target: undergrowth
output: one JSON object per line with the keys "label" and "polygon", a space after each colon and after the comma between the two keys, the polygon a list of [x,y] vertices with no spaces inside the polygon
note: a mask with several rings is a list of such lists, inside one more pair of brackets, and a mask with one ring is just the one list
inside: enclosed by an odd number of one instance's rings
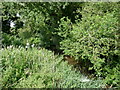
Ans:
{"label": "undergrowth", "polygon": [[79,72],[75,70],[73,70],[72,66],[68,65],[67,62],[62,61],[63,57],[63,56],[58,55],[54,55],[54,53],[45,49],[42,49],[42,47],[39,51],[37,48],[29,48],[27,51],[26,49],[21,47],[17,48],[12,47],[14,48],[1,49],[0,51],[1,55],[0,53],[1,68],[2,76],[0,80],[2,81],[1,86],[1,87],[6,88],[45,88],[98,88],[103,87],[103,83],[102,80],[87,80],[87,81],[82,78],[86,76],[84,76]]}

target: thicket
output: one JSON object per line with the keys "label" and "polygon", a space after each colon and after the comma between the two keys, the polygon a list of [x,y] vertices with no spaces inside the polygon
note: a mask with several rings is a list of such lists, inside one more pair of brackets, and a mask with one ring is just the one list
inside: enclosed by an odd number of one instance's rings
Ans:
{"label": "thicket", "polygon": [[[114,2],[116,3],[111,2],[87,3],[83,2],[77,3],[66,2],[62,3],[59,2],[55,3],[41,3],[35,2],[37,3],[3,3],[3,10],[2,29],[3,35],[2,33],[3,38],[2,42],[4,47],[13,44],[11,45],[17,46],[21,45],[22,46],[26,46],[26,43],[29,43],[30,45],[35,44],[36,47],[44,47],[44,48],[53,50],[54,52],[58,52],[62,51],[63,54],[68,55],[75,57],[75,59],[82,63],[84,68],[88,71],[94,71],[93,73],[98,77],[102,77],[106,84],[111,85],[115,87],[120,85],[120,46],[120,13],[119,15],[120,7],[120,3],[118,2]],[[11,21],[15,23],[15,26],[11,28],[10,25]]]}
{"label": "thicket", "polygon": [[61,50],[62,48],[65,54],[73,56],[78,60],[85,65],[86,69],[91,70],[95,70],[95,72],[96,76],[104,78],[106,83],[110,85],[117,86],[115,85],[119,86],[120,84],[120,76],[119,78],[120,72],[120,47],[119,42],[120,44],[119,21],[119,16],[118,18],[119,12],[119,5],[115,3],[109,3],[109,5],[106,3],[87,3],[82,9],[82,11],[81,12],[78,8],[78,12],[81,13],[82,17],[82,20],[76,20],[76,24],[73,24],[71,29],[68,23],[72,22],[68,19],[62,18],[59,27],[59,35],[65,39],[60,42],[61,46]]}

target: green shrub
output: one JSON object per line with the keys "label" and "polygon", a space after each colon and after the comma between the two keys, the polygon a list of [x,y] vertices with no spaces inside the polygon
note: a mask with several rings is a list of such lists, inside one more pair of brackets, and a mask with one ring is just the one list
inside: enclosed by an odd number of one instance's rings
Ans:
{"label": "green shrub", "polygon": [[12,45],[17,46],[22,45],[22,43],[21,39],[15,36],[3,33],[2,34],[2,44],[6,46]]}
{"label": "green shrub", "polygon": [[61,23],[58,30],[59,32],[58,34],[65,39],[60,42],[61,46],[61,49],[63,49],[65,54],[73,56],[77,59],[75,60],[79,60],[85,64],[89,62],[91,62],[84,67],[88,68],[90,70],[94,69],[96,72],[96,76],[105,78],[106,85],[107,84],[115,86],[119,86],[120,80],[120,78],[118,78],[120,74],[119,70],[120,66],[119,67],[120,59],[120,51],[119,47],[120,47],[119,43],[120,43],[119,39],[120,37],[118,25],[119,21],[117,16],[118,14],[117,9],[116,9],[118,5],[117,3],[110,4],[111,8],[107,7],[106,8],[106,12],[104,12],[104,6],[102,9],[101,5],[103,6],[106,4],[102,3],[87,3],[83,8],[81,12],[80,12],[82,15],[82,20],[76,20],[76,24],[72,24],[72,28],[70,28],[70,20],[68,19],[61,19]]}
{"label": "green shrub", "polygon": [[59,88],[59,87],[63,88],[82,87],[94,87],[92,88],[102,87],[102,80],[91,80],[88,82],[84,82],[86,81],[82,80],[83,75],[82,75],[78,72],[72,69],[72,66],[70,66],[65,62],[62,61],[63,57],[61,56],[54,55],[54,53],[50,51],[43,49],[37,50],[39,49],[33,48],[27,50],[21,47],[20,48],[16,48],[12,47],[13,48],[3,49],[5,50],[0,50],[0,53],[2,53],[0,56],[2,67],[2,77],[1,79],[2,83],[2,87],[7,87],[26,88]]}

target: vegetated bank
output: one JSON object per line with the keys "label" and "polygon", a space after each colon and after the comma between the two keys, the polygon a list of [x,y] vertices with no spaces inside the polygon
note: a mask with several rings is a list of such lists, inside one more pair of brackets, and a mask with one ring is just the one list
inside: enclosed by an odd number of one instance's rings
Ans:
{"label": "vegetated bank", "polygon": [[[25,47],[27,42],[31,45],[34,44],[36,48],[37,47],[41,47],[58,52],[62,50],[64,55],[69,55],[70,57],[74,57],[77,62],[80,62],[85,68],[84,70],[92,72],[95,71],[95,76],[99,78],[100,77],[102,77],[105,82],[108,86],[116,87],[120,87],[120,77],[119,79],[120,71],[120,34],[119,30],[120,24],[120,13],[119,15],[120,7],[120,3],[118,2],[103,2],[93,3],[95,2],[90,3],[86,2],[74,3],[69,2],[59,3],[61,2],[51,3],[52,2],[47,3],[43,2],[43,3],[39,2],[25,3],[7,3],[5,2],[1,4],[3,5],[2,34],[3,39],[2,41],[3,45],[10,46],[8,45],[21,46]],[[12,27],[11,23],[15,23]]]}
{"label": "vegetated bank", "polygon": [[45,49],[44,48],[39,50],[36,48],[30,48],[26,50],[25,48],[21,47],[17,48],[13,47],[8,49],[4,48],[3,50],[0,50],[0,54],[1,52],[0,58],[2,66],[1,70],[2,74],[2,77],[0,78],[2,82],[1,81],[2,88],[100,88],[104,86],[104,85],[101,79],[95,80],[90,80],[88,79],[79,72],[72,69],[74,68],[66,63],[68,62],[63,62],[63,56],[54,55],[54,53]]}

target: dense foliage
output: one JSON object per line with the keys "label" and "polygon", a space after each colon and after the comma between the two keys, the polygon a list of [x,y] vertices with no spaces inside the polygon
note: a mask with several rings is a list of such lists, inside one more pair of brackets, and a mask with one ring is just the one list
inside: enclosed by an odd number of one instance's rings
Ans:
{"label": "dense foliage", "polygon": [[[59,24],[58,23],[62,17],[67,15],[74,23],[74,18],[73,20],[74,16],[75,18],[74,9],[76,10],[79,5],[78,3],[59,3],[40,3],[36,2],[38,3],[3,3],[3,16],[4,14],[3,21],[3,32],[8,34],[8,36],[7,36],[3,34],[3,37],[5,37],[3,41],[3,44],[7,44],[8,45],[12,44],[17,45],[23,45],[23,46],[28,42],[32,44],[36,44],[36,46],[42,46],[46,48],[49,48],[54,47],[58,49],[59,49],[59,43],[62,38],[55,32],[57,32],[56,29],[57,28]],[[15,23],[15,27],[14,28],[10,28],[10,25],[4,27],[4,23],[9,24],[10,24],[10,20],[11,21]],[[19,14],[20,16],[16,15]],[[7,39],[10,38],[12,39]],[[13,39],[14,37],[14,41]],[[70,7],[72,8],[69,8]]]}
{"label": "dense foliage", "polygon": [[6,87],[27,88],[72,88],[77,87],[82,88],[86,87],[91,88],[91,87],[96,88],[103,87],[103,85],[102,80],[92,80],[86,81],[82,78],[85,77],[78,72],[71,69],[73,68],[66,63],[68,62],[63,62],[62,59],[63,58],[62,56],[54,55],[54,53],[45,49],[41,49],[39,50],[36,48],[34,48],[26,50],[25,48],[19,47],[20,48],[9,47],[9,48],[2,50],[0,50],[1,53],[2,51],[2,55],[0,55],[2,66],[2,75],[1,79],[2,83],[2,87]]}
{"label": "dense foliage", "polygon": [[[65,54],[73,56],[78,60],[81,62],[85,63],[86,65],[85,67],[89,70],[95,69],[94,70],[96,71],[96,75],[98,76],[102,76],[106,81],[109,84],[118,85],[119,87],[120,81],[120,76],[119,78],[120,72],[120,43],[119,45],[120,41],[119,24],[118,26],[119,22],[117,15],[119,14],[118,11],[118,5],[113,3],[109,5],[108,6],[106,10],[105,11],[104,4],[104,3],[97,4],[95,3],[89,3],[85,5],[80,13],[82,14],[82,21],[76,20],[76,24],[73,24],[71,29],[69,25],[70,21],[70,20],[65,21],[63,17],[61,20],[61,23],[58,30],[59,30],[59,35],[65,39],[60,42],[61,44],[61,49],[63,49]],[[112,9],[108,7],[110,7],[111,5]],[[107,11],[106,12],[106,13],[103,12]],[[89,61],[89,66],[88,64]]]}
{"label": "dense foliage", "polygon": [[[8,3],[6,2],[1,4],[3,5],[2,34],[3,39],[2,42],[4,47],[11,45],[17,46],[17,47],[21,46],[25,47],[27,42],[31,45],[35,45],[35,47],[42,47],[53,51],[61,54],[61,50],[63,55],[69,55],[73,57],[80,62],[80,67],[85,67],[85,70],[89,72],[90,70],[95,77],[101,77],[107,85],[111,86],[116,87],[120,86],[120,43],[120,12],[119,14],[120,8],[120,2],[103,2],[93,3],[81,2],[77,3],[65,2],[55,2],[57,3],[48,2],[16,3]],[[39,76],[38,72],[32,76],[25,78],[24,69],[30,65],[28,64],[24,65],[28,62],[26,58],[29,54],[31,58],[36,58],[34,63],[38,63],[38,60],[43,56],[38,57],[36,53],[34,57],[32,54],[39,51],[29,51],[31,50],[25,51],[23,48],[22,54],[23,56],[23,50],[26,56],[20,57],[16,48],[12,53],[7,50],[3,51],[11,54],[15,52],[17,56],[13,58],[17,57],[22,59],[24,64],[20,63],[22,64],[18,71],[20,73],[17,78],[11,78],[10,82],[7,82],[6,75],[3,86],[7,87],[12,85],[12,82],[18,83],[18,80],[23,77],[22,81],[14,86],[22,87],[27,84],[28,87],[52,87],[54,83],[50,81],[54,79],[50,77],[55,75],[49,73],[48,76],[44,76],[45,72],[43,75]],[[57,87],[82,87],[80,83],[72,81],[68,84],[62,81],[60,86],[54,86]],[[49,66],[45,68],[48,68],[52,65],[56,65],[56,60],[54,57],[53,59],[46,55],[48,62],[50,58],[51,65],[46,62],[40,62]],[[49,77],[50,80],[49,85],[41,82],[46,81],[45,77]],[[78,74],[74,73],[72,70],[70,75],[73,73],[74,76],[69,76],[72,77],[79,78]],[[34,77],[36,85],[30,86]],[[65,77],[67,76],[63,76],[65,81],[70,79]],[[37,67],[36,69],[33,64],[34,69],[31,71],[36,71]],[[15,23],[13,27],[11,27],[11,23]],[[66,70],[65,71],[64,75],[68,75]],[[10,69],[12,74],[11,66],[7,69]],[[57,58],[58,62],[62,59]],[[43,80],[40,82],[36,81],[38,80]],[[65,66],[64,69],[68,66],[61,64]],[[70,86],[72,82],[73,86]],[[5,68],[6,66],[8,64],[5,64]],[[8,61],[6,62],[13,63]],[[63,68],[63,66],[59,67]],[[37,77],[41,77],[37,79]],[[86,83],[86,87],[88,86]],[[4,72],[8,73],[7,71]],[[15,66],[18,64],[14,65]]]}

